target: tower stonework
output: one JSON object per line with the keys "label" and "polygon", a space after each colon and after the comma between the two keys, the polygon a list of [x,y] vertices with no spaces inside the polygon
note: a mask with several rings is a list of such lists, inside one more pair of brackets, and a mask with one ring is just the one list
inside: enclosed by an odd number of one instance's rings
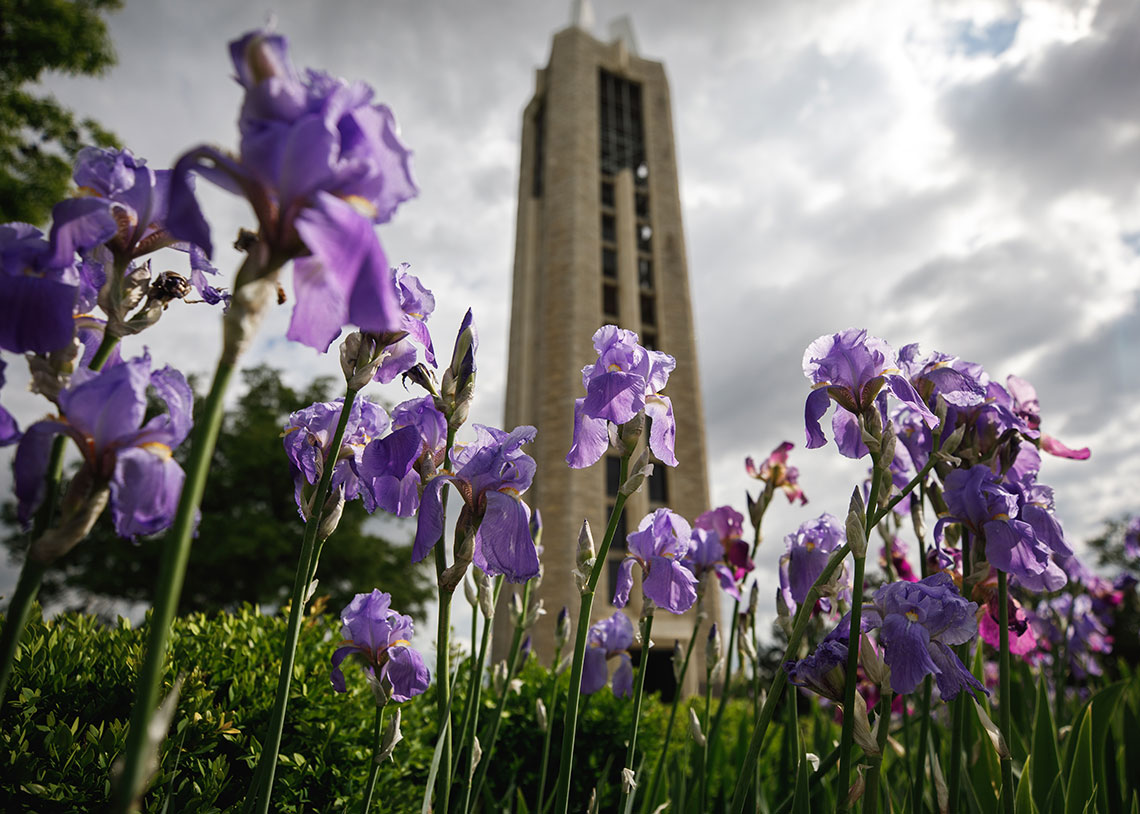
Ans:
{"label": "tower stonework", "polygon": [[[535,651],[544,662],[553,655],[555,617],[566,605],[575,624],[580,599],[573,575],[579,530],[585,518],[600,546],[617,489],[618,458],[613,450],[593,467],[574,471],[564,462],[572,440],[575,399],[585,395],[580,370],[597,358],[590,339],[599,326],[611,323],[637,332],[644,346],[670,353],[678,362],[663,393],[671,398],[676,422],[676,469],[655,462],[653,477],[628,502],[594,600],[593,618],[609,617],[617,566],[625,552],[625,536],[652,510],[666,505],[690,521],[709,507],[705,442],[669,90],[663,64],[637,57],[629,30],[612,42],[601,41],[576,25],[554,35],[548,66],[537,71],[535,93],[523,114],[505,427],[532,423],[539,431],[529,450],[539,468],[527,501],[542,512],[544,578],[538,593],[548,613],[531,632]],[[648,686],[670,687],[673,677],[667,661],[675,640],[687,641],[693,630],[694,612],[679,618],[661,610],[655,614]],[[502,658],[511,632],[506,612],[496,616],[495,654]],[[703,646],[696,649],[685,690],[692,690],[703,675]],[[635,623],[641,610],[640,585],[635,584],[627,611]],[[717,619],[718,593],[713,585],[705,602],[710,621]]]}

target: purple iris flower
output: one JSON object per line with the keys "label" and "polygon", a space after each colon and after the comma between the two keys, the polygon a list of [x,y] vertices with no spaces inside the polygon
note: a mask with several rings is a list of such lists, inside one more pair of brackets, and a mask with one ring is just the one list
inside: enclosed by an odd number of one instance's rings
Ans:
{"label": "purple iris flower", "polygon": [[[1011,375],[1007,377],[1006,388],[1012,399],[1014,412],[1022,419],[1033,432],[1029,437],[1036,437],[1040,430],[1040,407],[1035,388],[1027,381],[1016,376]],[[1056,439],[1042,433],[1040,433],[1040,449],[1058,457],[1080,460],[1088,459],[1091,455],[1089,448],[1072,449]]]}
{"label": "purple iris flower", "polygon": [[607,684],[607,661],[618,658],[618,666],[613,675],[611,686],[614,696],[619,698],[632,696],[633,671],[629,650],[634,641],[634,628],[628,617],[619,610],[610,617],[594,623],[589,630],[584,658],[580,692],[585,695],[593,694]]}
{"label": "purple iris flower", "polygon": [[[17,424],[13,416],[0,404],[0,447],[7,446],[18,441],[21,435]],[[0,358],[0,389],[2,389],[5,382],[4,371],[6,367],[6,363]]]}
{"label": "purple iris flower", "polygon": [[191,171],[249,199],[260,225],[260,235],[277,264],[294,259],[295,305],[287,337],[324,352],[347,323],[374,334],[403,330],[403,310],[373,225],[390,221],[398,205],[417,194],[410,172],[410,152],[399,142],[395,120],[388,107],[372,104],[373,90],[361,82],[350,83],[313,70],[301,76],[292,65],[284,37],[258,30],[229,43],[237,79],[246,92],[238,126],[241,133],[240,157],[235,158],[208,146],[197,147],[178,159],[171,180],[169,229],[213,254],[209,230],[190,185]]}
{"label": "purple iris flower", "polygon": [[699,580],[707,573],[714,573],[726,593],[740,600],[738,583],[755,567],[749,556],[749,546],[741,537],[743,530],[743,516],[729,505],[703,512],[694,522],[689,551],[684,555],[683,563]]}
{"label": "purple iris flower", "polygon": [[885,414],[886,402],[881,390],[885,386],[900,400],[920,413],[931,427],[938,422],[906,377],[898,373],[896,354],[885,341],[868,335],[866,330],[849,329],[839,333],[823,336],[811,343],[803,356],[803,371],[814,387],[805,404],[807,448],[818,448],[827,442],[818,423],[827,411],[830,399],[842,407],[833,416],[833,430],[839,450],[846,457],[859,458],[867,453],[867,447],[862,443],[857,416],[876,404],[881,414]]}
{"label": "purple iris flower", "polygon": [[977,604],[962,598],[949,574],[939,573],[914,583],[902,581],[883,585],[874,595],[873,606],[864,609],[870,628],[879,628],[878,639],[883,651],[883,659],[891,670],[891,686],[895,693],[908,694],[914,691],[926,675],[933,674],[943,699],[950,701],[964,688],[976,697],[976,689],[985,692],[984,687],[961,662],[950,647],[968,642],[977,634]]}
{"label": "purple iris flower", "polygon": [[986,399],[985,372],[980,365],[963,361],[956,357],[937,352],[921,357],[918,343],[905,345],[898,353],[898,366],[927,405],[933,407],[938,396],[942,396],[948,404],[963,407],[981,404]]}
{"label": "purple iris flower", "polygon": [[[17,449],[14,465],[20,521],[26,523],[42,499],[49,451],[54,435],[64,432],[75,440],[82,454],[83,466],[97,481],[109,482],[112,515],[117,533],[125,537],[152,534],[171,525],[184,479],[184,471],[172,456],[172,450],[183,441],[191,428],[192,393],[182,374],[169,366],[152,373],[149,354],[135,359],[105,366],[100,372],[82,368],[71,375],[69,385],[59,395],[60,418],[42,420],[28,428]],[[148,388],[152,388],[168,410],[144,423]]]}
{"label": "purple iris flower", "polygon": [[593,345],[599,356],[596,362],[583,368],[582,379],[588,396],[576,400],[573,442],[566,459],[569,466],[581,469],[596,463],[607,450],[610,439],[610,425],[623,426],[643,411],[651,421],[649,446],[655,456],[670,467],[678,465],[674,454],[675,424],[670,398],[660,394],[676,364],[674,358],[664,353],[641,347],[637,333],[606,324],[593,335]]}
{"label": "purple iris flower", "polygon": [[534,460],[522,451],[522,445],[532,441],[537,433],[533,426],[521,426],[508,433],[496,428],[473,424],[477,437],[473,443],[453,448],[451,454],[452,474],[439,474],[426,484],[421,502],[413,551],[413,563],[422,560],[436,544],[443,531],[442,487],[448,483],[453,484],[462,497],[469,530],[475,532],[473,559],[475,565],[488,574],[505,576],[509,582],[523,583],[539,574],[539,561],[529,526],[530,511],[520,496],[530,487],[536,468]]}
{"label": "purple iris flower", "polygon": [[408,263],[392,269],[394,284],[398,295],[400,307],[403,313],[402,329],[407,335],[385,348],[384,358],[376,372],[374,379],[382,383],[388,383],[417,363],[417,346],[423,348],[428,363],[435,367],[436,363],[432,341],[425,322],[435,309],[435,299],[432,293],[424,287],[418,278],[408,272]]}
{"label": "purple iris flower", "polygon": [[[77,156],[73,177],[81,192],[88,200],[101,202],[113,216],[117,229],[107,242],[107,250],[121,256],[136,258],[167,246],[188,253],[190,260],[190,282],[206,302],[214,305],[227,297],[209,284],[204,274],[217,274],[201,247],[185,241],[179,241],[166,230],[170,187],[170,170],[153,170],[128,150],[84,147]],[[97,250],[86,260],[86,285],[96,296],[105,279],[106,250]]]}
{"label": "purple iris flower", "polygon": [[410,616],[397,613],[390,608],[391,595],[375,589],[369,594],[357,594],[341,614],[343,640],[332,656],[331,684],[336,692],[346,692],[346,684],[339,665],[350,655],[359,655],[368,673],[382,684],[387,682],[393,700],[403,702],[424,692],[430,684],[430,673],[421,656],[410,644],[413,634],[413,622]]}
{"label": "purple iris flower", "polygon": [[53,224],[48,240],[36,227],[20,223],[0,225],[0,348],[16,353],[47,353],[61,349],[71,342],[75,334],[74,313],[79,297],[81,280],[78,253],[96,246],[116,233],[117,226],[106,206],[95,200],[78,198],[64,201],[53,207]]}
{"label": "purple iris flower", "polygon": [[786,551],[779,561],[780,589],[789,608],[793,609],[805,600],[812,586],[825,568],[833,552],[845,544],[845,532],[843,524],[834,516],[829,513],[823,513],[817,518],[804,522],[797,531],[785,537]]}
{"label": "purple iris flower", "polygon": [[771,483],[773,487],[782,489],[787,497],[789,503],[799,500],[801,505],[806,505],[808,499],[798,484],[798,469],[787,464],[788,452],[795,447],[791,442],[785,441],[778,446],[758,468],[751,457],[746,457],[745,464],[747,475],[766,483]]}
{"label": "purple iris flower", "polygon": [[[1019,497],[1001,485],[990,468],[981,464],[968,469],[954,469],[945,479],[944,497],[949,510],[947,515],[939,519],[935,529],[935,541],[940,544],[943,525],[952,522],[960,523],[985,542],[985,558],[997,568],[1015,577],[1022,586],[1032,591],[1056,591],[1065,585],[1068,577],[1050,555],[1072,553],[1060,535],[1058,524],[1041,505],[1034,504],[1024,517],[1019,518]],[[1033,496],[1044,501],[1043,493],[1034,491]]]}
{"label": "purple iris flower", "polygon": [[[842,704],[844,699],[845,676],[850,628],[850,614],[843,616],[838,625],[820,642],[815,651],[799,661],[786,661],[783,666],[790,683],[810,689],[821,696]],[[869,628],[865,616],[860,627],[865,631]]]}
{"label": "purple iris flower", "polygon": [[[308,516],[304,494],[305,484],[315,484],[320,480],[323,468],[331,452],[329,448],[343,407],[343,398],[330,402],[316,403],[290,415],[284,431],[284,447],[289,460],[295,483],[295,497],[302,520]],[[373,438],[387,431],[390,421],[383,408],[361,397],[353,402],[339,452],[333,456],[334,466],[331,487],[334,492],[343,487],[345,500],[352,500],[362,496],[363,485],[356,472],[366,446]]]}
{"label": "purple iris flower", "polygon": [[400,517],[410,517],[418,511],[423,479],[422,468],[430,477],[442,463],[447,433],[447,420],[436,406],[431,395],[404,402],[393,409],[391,420],[391,432],[368,443],[356,467],[358,473],[365,485],[364,499],[366,510],[373,511],[376,507]]}
{"label": "purple iris flower", "polygon": [[643,518],[636,531],[627,536],[628,552],[619,569],[613,604],[619,608],[624,608],[628,602],[633,583],[632,569],[635,562],[641,566],[643,592],[645,597],[672,613],[679,614],[688,610],[696,600],[697,577],[681,562],[689,550],[692,529],[685,519],[668,509],[661,508]]}

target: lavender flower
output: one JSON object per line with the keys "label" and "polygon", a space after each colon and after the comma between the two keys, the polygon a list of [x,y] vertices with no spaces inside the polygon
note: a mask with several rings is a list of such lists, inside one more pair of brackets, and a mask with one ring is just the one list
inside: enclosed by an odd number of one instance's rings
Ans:
{"label": "lavender flower", "polygon": [[877,404],[880,414],[885,414],[886,402],[881,390],[885,386],[900,400],[920,413],[931,427],[938,422],[908,380],[893,370],[898,367],[894,351],[883,340],[869,336],[865,330],[849,329],[829,336],[825,335],[814,341],[805,352],[803,360],[804,375],[812,382],[813,390],[805,402],[805,421],[808,448],[818,448],[827,442],[818,422],[827,411],[830,399],[840,405],[833,418],[833,429],[838,449],[845,457],[860,458],[868,452],[861,439],[857,417]]}
{"label": "lavender flower", "polygon": [[[810,689],[823,697],[839,703],[843,703],[845,686],[845,670],[849,649],[850,615],[846,614],[839,623],[820,643],[814,652],[799,661],[786,661],[783,667],[790,683]],[[861,625],[864,631],[868,628],[865,618]]]}
{"label": "lavender flower", "polygon": [[98,245],[115,233],[116,225],[111,215],[101,203],[87,199],[72,199],[57,204],[53,211],[53,225],[49,240],[37,229],[27,224],[17,223],[0,225],[0,348],[16,353],[47,353],[62,349],[70,343],[75,334],[74,313],[80,291],[79,252]]}
{"label": "lavender flower", "polygon": [[[191,428],[192,393],[182,374],[169,366],[152,373],[149,355],[116,364],[107,364],[99,373],[85,368],[72,374],[69,386],[59,394],[60,418],[42,420],[28,428],[17,449],[14,465],[19,518],[26,523],[42,499],[49,449],[54,435],[64,433],[75,439],[83,458],[80,476],[90,476],[98,482],[109,482],[113,521],[117,532],[124,537],[152,534],[171,525],[185,476],[181,466],[172,458],[172,450],[183,441]],[[165,404],[168,412],[155,416],[144,424],[149,386]]]}
{"label": "lavender flower", "polygon": [[643,579],[642,587],[645,597],[674,614],[685,613],[696,600],[697,579],[690,570],[680,562],[690,548],[691,527],[681,516],[668,509],[661,508],[643,518],[636,531],[627,535],[628,553],[619,568],[613,603],[618,609],[626,606],[633,583],[632,569],[635,562],[641,566]]}
{"label": "lavender flower", "polygon": [[[284,447],[289,460],[295,483],[295,497],[302,519],[306,519],[312,510],[304,495],[306,484],[315,484],[320,480],[325,463],[332,451],[327,447],[331,442],[343,408],[343,398],[330,402],[317,403],[290,415],[284,431]],[[352,500],[366,494],[357,470],[366,446],[373,437],[383,434],[391,421],[383,408],[364,399],[357,399],[352,404],[340,451],[332,456],[334,469],[331,484],[332,494],[343,488],[345,500]]]}
{"label": "lavender flower", "polygon": [[429,687],[430,675],[421,655],[409,645],[413,634],[413,622],[410,616],[400,614],[390,609],[391,595],[375,589],[369,594],[357,594],[341,614],[343,640],[332,656],[331,684],[336,692],[346,692],[346,684],[339,665],[350,655],[359,655],[369,675],[389,689],[393,701],[402,702],[422,693]]}
{"label": "lavender flower", "polygon": [[593,343],[599,357],[596,362],[583,368],[583,383],[588,396],[576,400],[573,442],[566,459],[569,466],[581,469],[596,463],[606,451],[610,441],[610,425],[622,426],[644,411],[651,421],[649,446],[655,456],[670,467],[678,465],[674,454],[675,424],[670,399],[660,393],[676,363],[670,355],[641,347],[636,333],[606,324],[593,335]]}
{"label": "lavender flower", "polygon": [[378,507],[399,517],[410,517],[418,511],[423,483],[421,469],[430,477],[442,462],[447,432],[447,422],[436,406],[431,395],[403,402],[394,409],[391,416],[391,433],[368,442],[356,467],[357,471],[365,486],[364,503],[369,513]]}
{"label": "lavender flower", "polygon": [[347,322],[373,334],[403,330],[403,314],[387,261],[373,227],[390,220],[398,205],[417,194],[409,168],[410,153],[400,143],[394,118],[388,107],[370,104],[373,92],[365,83],[351,83],[311,70],[302,78],[290,62],[285,37],[254,31],[229,44],[237,79],[246,91],[239,123],[242,139],[238,159],[207,146],[197,147],[178,159],[171,180],[169,230],[212,253],[209,230],[190,185],[190,173],[197,172],[249,200],[259,221],[260,235],[276,267],[294,257],[295,308],[287,336],[324,352]]}
{"label": "lavender flower", "polygon": [[463,498],[467,533],[474,532],[473,563],[486,573],[505,576],[510,582],[523,583],[539,574],[538,556],[529,529],[530,510],[519,496],[530,487],[536,468],[535,461],[521,450],[522,445],[533,440],[536,434],[535,427],[521,426],[508,433],[496,428],[475,424],[477,441],[453,449],[451,455],[453,474],[440,474],[427,483],[423,493],[413,551],[413,563],[422,560],[433,548],[443,532],[442,488],[447,483],[453,483]]}
{"label": "lavender flower", "polygon": [[682,562],[700,581],[705,574],[714,573],[725,592],[739,600],[740,596],[738,584],[754,567],[749,555],[749,546],[741,537],[743,530],[743,516],[729,505],[703,512],[694,522],[689,549]]}
{"label": "lavender flower", "polygon": [[1006,388],[1012,400],[1012,408],[1016,415],[1023,420],[1030,430],[1029,438],[1040,438],[1039,443],[1042,450],[1058,457],[1080,460],[1088,459],[1091,453],[1088,448],[1072,449],[1056,439],[1040,432],[1040,408],[1035,388],[1027,380],[1011,375],[1007,377]]}
{"label": "lavender flower", "polygon": [[788,452],[795,446],[791,442],[785,441],[778,446],[758,468],[751,457],[746,457],[745,466],[748,475],[784,491],[789,503],[799,500],[801,505],[806,505],[808,499],[798,484],[798,469],[787,464]]}
{"label": "lavender flower", "polygon": [[914,691],[926,675],[933,675],[944,700],[952,700],[963,688],[976,696],[975,690],[985,691],[981,683],[967,670],[950,647],[968,642],[977,634],[976,603],[965,600],[958,592],[951,577],[943,572],[914,583],[902,581],[883,585],[874,595],[872,607],[864,608],[869,628],[879,628],[878,640],[883,650],[883,659],[891,670],[891,687],[898,694],[908,694]]}
{"label": "lavender flower", "polygon": [[792,609],[805,600],[812,586],[823,571],[833,551],[843,546],[846,538],[843,524],[834,516],[829,513],[823,513],[817,518],[804,522],[797,531],[785,537],[786,553],[780,558],[780,589],[788,606]]}
{"label": "lavender flower", "polygon": [[935,541],[940,544],[944,525],[956,521],[985,541],[985,557],[993,566],[1014,576],[1023,587],[1035,591],[1054,591],[1063,587],[1067,580],[1066,574],[1053,559],[1052,554],[1072,553],[1059,534],[1059,527],[1046,510],[1030,511],[1026,519],[1018,519],[1019,497],[1001,485],[992,471],[984,465],[977,465],[969,469],[955,469],[945,479],[944,495],[949,511],[935,526]]}
{"label": "lavender flower", "polygon": [[217,274],[200,246],[178,240],[166,230],[169,202],[170,170],[153,170],[129,151],[85,146],[78,154],[74,171],[74,180],[88,200],[100,202],[113,217],[117,228],[102,247],[90,253],[86,269],[97,295],[106,279],[105,268],[109,254],[130,258],[136,258],[164,247],[170,247],[188,253],[190,261],[190,282],[206,302],[213,304],[223,301],[224,295],[208,283],[205,274]]}
{"label": "lavender flower", "polygon": [[398,296],[400,308],[403,313],[401,330],[407,335],[388,346],[383,353],[383,359],[375,375],[375,380],[385,384],[390,382],[417,363],[417,346],[423,348],[427,362],[435,368],[436,362],[432,341],[425,322],[435,309],[435,299],[431,291],[425,288],[417,277],[408,272],[409,265],[403,264],[392,269],[393,281]]}
{"label": "lavender flower", "polygon": [[594,623],[589,630],[583,664],[580,692],[586,696],[603,688],[607,681],[607,661],[618,658],[618,665],[611,682],[613,694],[619,698],[631,696],[633,679],[632,665],[629,650],[634,641],[634,629],[628,617],[620,611],[616,611],[612,616]]}

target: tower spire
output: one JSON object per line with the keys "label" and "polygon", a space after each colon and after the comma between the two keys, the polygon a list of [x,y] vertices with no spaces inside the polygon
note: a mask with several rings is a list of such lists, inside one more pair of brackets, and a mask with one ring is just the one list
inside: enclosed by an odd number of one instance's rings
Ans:
{"label": "tower spire", "polygon": [[573,0],[571,10],[571,24],[576,27],[581,29],[588,33],[593,34],[593,30],[595,25],[595,17],[591,0]]}

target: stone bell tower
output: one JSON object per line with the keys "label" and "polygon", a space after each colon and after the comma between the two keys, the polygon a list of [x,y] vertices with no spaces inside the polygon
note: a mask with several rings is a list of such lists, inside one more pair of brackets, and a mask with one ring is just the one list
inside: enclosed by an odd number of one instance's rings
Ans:
{"label": "stone bell tower", "polygon": [[[548,66],[536,71],[535,93],[523,113],[505,427],[533,423],[539,434],[528,450],[538,463],[538,473],[526,500],[542,511],[545,578],[539,591],[548,612],[532,632],[535,653],[546,662],[552,657],[554,621],[561,606],[576,614],[580,602],[573,575],[578,534],[583,519],[589,520],[599,546],[618,488],[618,456],[610,453],[590,469],[571,470],[564,461],[572,442],[574,399],[585,395],[580,370],[597,359],[590,338],[601,325],[612,323],[639,333],[642,345],[672,354],[678,362],[664,391],[672,400],[676,422],[676,469],[656,463],[651,481],[629,499],[594,601],[594,618],[609,616],[617,569],[625,551],[625,537],[648,512],[664,505],[691,521],[708,507],[704,421],[698,376],[669,89],[663,64],[639,57],[628,18],[616,21],[606,42],[593,36],[589,2],[577,0],[573,25],[554,35]],[[668,660],[675,639],[685,642],[692,633],[693,616],[676,617],[660,610],[655,616],[648,687],[672,692],[673,679]],[[502,658],[510,635],[507,613],[496,615],[496,655]],[[635,587],[627,611],[636,624],[641,602],[640,587]],[[689,691],[703,672],[703,647],[698,647],[699,669],[690,669]],[[707,603],[710,620],[717,619],[718,595],[712,592]]]}

